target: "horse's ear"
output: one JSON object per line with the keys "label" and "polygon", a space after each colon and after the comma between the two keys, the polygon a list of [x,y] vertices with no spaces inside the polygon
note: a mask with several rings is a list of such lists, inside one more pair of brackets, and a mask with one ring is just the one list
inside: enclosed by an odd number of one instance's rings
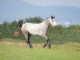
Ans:
{"label": "horse's ear", "polygon": [[51,16],[52,19],[55,19],[55,16]]}

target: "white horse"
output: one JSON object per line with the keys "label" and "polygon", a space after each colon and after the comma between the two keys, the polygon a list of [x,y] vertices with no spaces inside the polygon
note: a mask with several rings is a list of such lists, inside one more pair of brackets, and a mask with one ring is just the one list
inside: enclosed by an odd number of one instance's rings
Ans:
{"label": "white horse", "polygon": [[45,43],[43,47],[46,47],[48,45],[49,48],[51,48],[51,44],[49,39],[46,35],[47,31],[49,25],[56,26],[55,17],[52,16],[47,18],[42,22],[40,23],[26,23],[22,24],[22,21],[19,21],[19,26],[21,31],[25,37],[26,39],[26,41],[30,48],[32,48],[32,44],[30,43],[30,39],[31,35],[37,35],[41,36],[46,39],[47,42]]}

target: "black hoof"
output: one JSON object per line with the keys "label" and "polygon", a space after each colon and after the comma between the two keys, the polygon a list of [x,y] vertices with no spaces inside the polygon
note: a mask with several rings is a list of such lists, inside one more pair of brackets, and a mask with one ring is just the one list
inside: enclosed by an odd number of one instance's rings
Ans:
{"label": "black hoof", "polygon": [[44,44],[43,48],[47,46],[47,44]]}
{"label": "black hoof", "polygon": [[32,48],[32,45],[30,45],[29,48]]}
{"label": "black hoof", "polygon": [[48,44],[49,49],[51,49],[51,44]]}

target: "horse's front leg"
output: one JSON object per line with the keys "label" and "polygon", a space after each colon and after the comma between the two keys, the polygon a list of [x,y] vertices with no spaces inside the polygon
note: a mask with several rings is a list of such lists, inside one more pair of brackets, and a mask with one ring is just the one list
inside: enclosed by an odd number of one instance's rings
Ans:
{"label": "horse's front leg", "polygon": [[47,42],[44,44],[43,48],[47,46],[47,44],[50,50],[51,46],[51,43],[49,38],[45,35],[41,36],[45,38]]}

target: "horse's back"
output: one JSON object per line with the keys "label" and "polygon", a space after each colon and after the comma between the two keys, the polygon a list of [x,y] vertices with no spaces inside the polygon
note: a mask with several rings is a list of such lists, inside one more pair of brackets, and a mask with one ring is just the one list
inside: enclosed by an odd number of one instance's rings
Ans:
{"label": "horse's back", "polygon": [[23,33],[28,32],[35,35],[39,34],[40,26],[41,26],[39,22],[39,24],[30,23],[27,23],[23,24],[21,29]]}
{"label": "horse's back", "polygon": [[36,27],[37,29],[37,25],[39,28],[40,24],[39,22],[39,24],[35,23],[36,24],[32,23],[26,23],[22,25],[22,28],[27,28],[27,29],[31,27],[31,28],[34,27],[35,28]]}

